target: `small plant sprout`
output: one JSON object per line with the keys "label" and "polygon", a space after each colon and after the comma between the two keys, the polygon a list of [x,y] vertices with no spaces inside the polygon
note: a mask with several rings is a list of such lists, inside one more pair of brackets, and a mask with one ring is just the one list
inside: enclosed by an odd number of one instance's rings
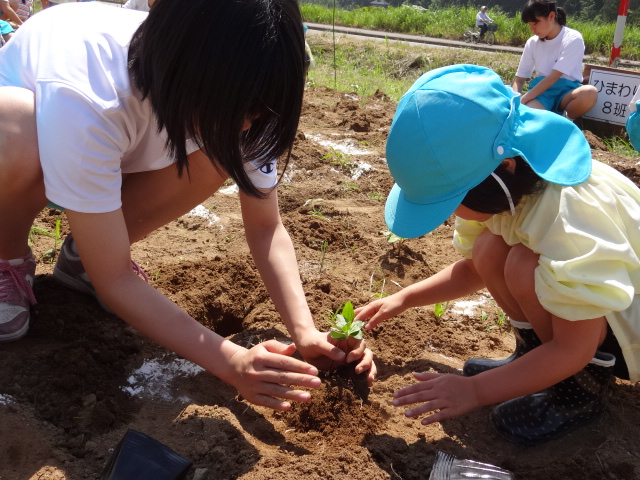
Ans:
{"label": "small plant sprout", "polygon": [[387,296],[388,296],[388,294],[384,292],[384,290],[386,282],[386,278],[383,278],[375,283],[372,287],[372,289],[378,287],[376,286],[380,285],[380,292],[376,292],[372,295],[378,298],[383,298]]}
{"label": "small plant sprout", "polygon": [[434,315],[439,322],[448,309],[449,305],[449,301],[444,303],[439,302],[434,305]]}
{"label": "small plant sprout", "polygon": [[363,339],[363,334],[362,327],[364,326],[364,322],[360,321],[354,321],[355,314],[353,305],[348,300],[342,309],[341,313],[330,312],[331,314],[329,321],[331,328],[330,334],[332,338],[339,340],[347,340],[352,337],[358,340]]}
{"label": "small plant sprout", "polygon": [[324,241],[321,246],[321,256],[319,270],[321,273],[324,265],[324,261],[329,244],[328,241]]}
{"label": "small plant sprout", "polygon": [[387,238],[387,242],[395,246],[396,253],[399,253],[400,251],[401,246],[405,239],[405,238],[396,235],[389,230],[385,230],[380,232],[383,235]]}
{"label": "small plant sprout", "polygon": [[43,254],[42,258],[47,260],[51,264],[55,258],[58,246],[62,243],[61,236],[61,219],[59,214],[56,220],[54,232],[53,234],[46,234],[54,238],[54,243],[52,249],[48,250]]}
{"label": "small plant sprout", "polygon": [[324,214],[320,208],[316,207],[315,207],[309,211],[309,215],[310,215],[316,218],[324,218]]}
{"label": "small plant sprout", "polygon": [[337,165],[340,171],[348,175],[351,175],[352,171],[355,166],[353,162],[351,162],[349,154],[344,153],[337,150],[333,147],[328,147],[331,149],[331,153],[323,156],[322,159],[333,159],[330,163]]}

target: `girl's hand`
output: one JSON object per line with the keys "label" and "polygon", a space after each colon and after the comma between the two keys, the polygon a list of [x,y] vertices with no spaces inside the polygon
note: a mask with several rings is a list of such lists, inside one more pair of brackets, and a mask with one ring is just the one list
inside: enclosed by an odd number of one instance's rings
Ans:
{"label": "girl's hand", "polygon": [[305,360],[321,370],[328,370],[344,364],[359,361],[355,368],[355,373],[369,372],[367,376],[369,386],[371,386],[377,374],[377,369],[373,361],[373,353],[367,348],[365,340],[357,340],[351,337],[347,340],[338,340],[331,337],[328,332],[321,332],[316,329],[308,329],[300,335],[296,343],[299,351]]}
{"label": "girl's hand", "polygon": [[304,362],[290,357],[296,350],[295,344],[287,345],[274,340],[270,340],[253,347],[249,350],[239,349],[233,354],[229,360],[233,373],[228,380],[246,400],[254,404],[263,406],[282,411],[290,410],[291,406],[290,402],[279,400],[284,399],[291,401],[304,402],[310,401],[311,396],[309,392],[292,388],[292,385],[310,388],[316,388],[320,386],[321,382],[317,376],[318,372],[317,368]]}
{"label": "girl's hand", "polygon": [[414,376],[419,382],[394,392],[393,406],[401,406],[425,402],[404,412],[407,417],[417,418],[424,413],[438,411],[433,414],[422,419],[421,424],[426,425],[464,414],[480,406],[473,385],[473,377],[467,377],[451,374],[425,373],[414,373]]}
{"label": "girl's hand", "polygon": [[375,301],[363,307],[360,307],[355,310],[355,316],[354,321],[361,321],[370,320],[365,324],[364,329],[369,330],[373,329],[380,323],[401,313],[405,310],[403,303],[397,294],[396,294]]}

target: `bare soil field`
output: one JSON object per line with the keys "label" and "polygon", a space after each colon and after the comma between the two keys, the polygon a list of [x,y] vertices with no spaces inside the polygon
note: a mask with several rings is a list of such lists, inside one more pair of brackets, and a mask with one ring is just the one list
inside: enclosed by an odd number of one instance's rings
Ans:
{"label": "bare soil field", "polygon": [[[102,310],[94,300],[60,286],[51,277],[53,266],[45,253],[54,248],[55,238],[36,234],[32,248],[39,259],[35,291],[39,303],[33,308],[31,331],[22,341],[0,345],[0,476],[1,480],[98,478],[116,445],[128,429],[138,430],[157,439],[194,464],[188,479],[197,472],[201,479],[284,480],[427,480],[437,451],[500,466],[522,480],[589,479],[631,480],[640,478],[640,385],[618,380],[612,388],[609,408],[601,419],[561,439],[536,447],[517,446],[499,437],[487,420],[492,407],[482,408],[461,417],[426,427],[392,406],[392,391],[413,382],[412,371],[457,372],[470,356],[506,357],[513,351],[514,340],[500,310],[485,292],[452,303],[439,319],[431,306],[412,309],[367,334],[366,339],[374,354],[380,375],[371,389],[340,371],[323,375],[323,386],[313,391],[312,401],[283,414],[246,403],[230,386],[184,362],[131,329],[120,319]],[[294,241],[307,299],[318,327],[328,331],[327,315],[349,300],[359,307],[380,295],[392,293],[430,275],[456,259],[451,244],[452,224],[448,221],[431,234],[391,245],[384,236],[383,201],[393,182],[384,163],[384,144],[396,105],[380,92],[363,107],[354,95],[314,86],[308,90],[292,160],[279,189],[283,219]],[[198,210],[166,226],[132,247],[135,260],[146,270],[152,284],[205,325],[245,347],[268,339],[289,339],[257,272],[244,238],[237,194],[231,187],[215,194]],[[639,183],[640,161],[608,153],[598,138],[586,131],[596,158],[614,166]],[[45,209],[36,225],[53,233],[59,212]],[[62,234],[69,228],[61,215]]]}

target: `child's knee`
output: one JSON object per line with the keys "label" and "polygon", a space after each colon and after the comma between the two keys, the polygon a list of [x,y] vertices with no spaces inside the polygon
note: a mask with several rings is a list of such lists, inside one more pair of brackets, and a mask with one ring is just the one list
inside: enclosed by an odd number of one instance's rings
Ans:
{"label": "child's knee", "polygon": [[531,296],[535,296],[535,270],[539,263],[539,255],[534,252],[520,243],[512,247],[504,266],[504,270],[505,280],[512,295],[516,300],[521,301],[527,299]]}
{"label": "child's knee", "polygon": [[500,236],[495,235],[486,229],[482,234],[479,235],[474,244],[472,252],[473,263],[476,270],[481,277],[486,279],[488,275],[493,276],[502,269],[508,255],[509,247]]}

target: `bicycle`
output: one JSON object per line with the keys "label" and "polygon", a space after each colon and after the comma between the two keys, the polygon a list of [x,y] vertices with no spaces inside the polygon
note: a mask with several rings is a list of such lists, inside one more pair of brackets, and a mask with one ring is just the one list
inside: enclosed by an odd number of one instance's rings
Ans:
{"label": "bicycle", "polygon": [[[484,36],[484,39],[488,45],[494,45],[496,38],[495,31],[497,31],[497,26],[494,22],[488,25],[488,29]],[[480,43],[480,33],[479,29],[474,30],[470,29],[467,29],[463,36],[465,42],[468,43],[472,42],[475,43]]]}

